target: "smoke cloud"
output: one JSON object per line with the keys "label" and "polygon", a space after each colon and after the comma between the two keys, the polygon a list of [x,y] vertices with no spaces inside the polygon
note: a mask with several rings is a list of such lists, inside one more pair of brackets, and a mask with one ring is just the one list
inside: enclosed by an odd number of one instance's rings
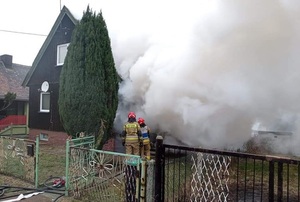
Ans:
{"label": "smoke cloud", "polygon": [[[101,8],[109,30],[116,66],[123,81],[120,85],[120,103],[115,123],[116,128],[121,129],[129,111],[135,111],[138,117],[143,117],[148,125],[155,131],[166,132],[187,145],[219,148],[230,147],[239,147],[251,137],[251,129],[254,123],[259,122],[270,130],[289,131],[294,131],[293,138],[284,141],[284,148],[278,143],[278,149],[287,152],[299,152],[294,149],[299,147],[292,142],[299,141],[299,130],[300,94],[298,88],[300,81],[300,39],[300,6],[298,1],[255,0],[247,1],[232,1],[151,1],[147,2],[131,1],[116,1],[102,2]],[[100,4],[89,2],[94,11],[99,11]],[[72,11],[72,4],[66,6]],[[82,15],[84,5],[78,14]]]}

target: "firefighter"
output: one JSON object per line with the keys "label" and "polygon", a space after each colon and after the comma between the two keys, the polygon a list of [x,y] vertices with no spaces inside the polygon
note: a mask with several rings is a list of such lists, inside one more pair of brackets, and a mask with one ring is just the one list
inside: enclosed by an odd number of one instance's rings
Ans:
{"label": "firefighter", "polygon": [[128,120],[127,123],[125,123],[123,127],[122,138],[122,145],[125,146],[126,150],[126,154],[139,155],[140,155],[140,145],[142,140],[141,137],[140,125],[136,122],[136,116],[134,112],[129,112],[128,116]]}
{"label": "firefighter", "polygon": [[150,137],[149,139],[150,133],[150,128],[145,124],[145,120],[143,118],[139,118],[138,120],[139,126],[140,124],[142,138],[143,140],[143,144],[141,148],[141,157],[145,157],[148,160],[150,160],[150,148],[151,150],[150,141]]}

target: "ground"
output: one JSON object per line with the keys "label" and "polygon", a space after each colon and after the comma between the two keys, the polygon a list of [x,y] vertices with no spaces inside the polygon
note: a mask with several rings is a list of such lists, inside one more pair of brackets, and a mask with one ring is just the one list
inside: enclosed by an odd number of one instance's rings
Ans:
{"label": "ground", "polygon": [[[40,151],[39,158],[40,156],[39,169],[39,183],[40,187],[43,187],[44,182],[52,176],[56,176],[60,177],[65,176],[65,172],[66,152],[65,144],[56,144],[52,142],[48,145],[47,142],[40,141]],[[17,178],[10,176],[0,174],[0,187],[6,185],[18,187],[34,188],[33,183],[29,183]],[[43,193],[32,197],[31,198],[22,200],[22,201],[41,202],[52,202],[60,195],[56,194]],[[16,192],[11,192],[14,190],[7,190],[2,197],[0,189],[0,201],[2,201],[3,197],[7,197],[13,195],[10,199],[18,197],[21,193],[25,194],[24,190]],[[109,140],[105,146],[104,145],[104,150],[114,150],[114,140]],[[62,197],[57,200],[59,202],[79,202],[76,200],[71,197]]]}
{"label": "ground", "polygon": [[[35,187],[31,184],[27,182],[25,182],[21,180],[10,176],[0,175],[0,185],[8,185],[12,186],[29,188],[33,188]],[[25,201],[36,202],[51,202],[56,199],[59,195],[55,194],[44,193],[32,197],[28,199],[24,199],[21,201],[27,202]],[[8,190],[6,190],[7,194],[3,195],[2,198],[0,197],[1,201],[4,200],[3,198],[9,196],[14,195],[13,197],[9,198],[5,199],[7,200],[10,199],[14,199],[18,197],[18,195],[22,193],[24,194],[27,192],[23,190],[24,191],[15,192],[13,193]],[[71,197],[63,197],[58,200],[60,202],[75,202],[78,200],[75,200]]]}
{"label": "ground", "polygon": [[[52,145],[48,145],[42,144],[40,148],[41,148],[40,159],[40,170],[39,183],[42,187],[43,182],[51,176],[63,176],[65,172],[65,147],[61,146],[55,147]],[[17,178],[10,176],[0,175],[0,186],[6,185],[18,187],[34,188],[33,183],[29,183]],[[44,202],[51,202],[55,200],[59,195],[55,194],[44,193],[21,201]],[[17,198],[19,194],[23,193],[24,194],[27,192],[23,190],[16,192],[11,192],[14,190],[6,190],[0,201],[2,201],[4,196],[5,197],[13,195],[12,199],[13,198]],[[70,197],[62,197],[57,201],[62,202],[74,202],[77,201]]]}

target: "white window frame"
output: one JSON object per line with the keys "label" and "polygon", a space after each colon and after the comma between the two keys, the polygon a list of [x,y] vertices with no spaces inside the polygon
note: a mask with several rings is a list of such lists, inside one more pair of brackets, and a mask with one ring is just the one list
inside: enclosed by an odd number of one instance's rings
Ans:
{"label": "white window frame", "polygon": [[[69,43],[65,43],[67,44],[61,44],[57,46],[57,66],[65,64],[64,63],[64,61],[67,54]],[[66,48],[63,50],[66,50],[64,55],[61,56],[64,58],[60,58],[62,48]]]}
{"label": "white window frame", "polygon": [[49,138],[48,134],[42,133],[40,133],[39,138],[40,136],[40,140],[47,141],[49,140]]}
{"label": "white window frame", "polygon": [[[40,112],[50,112],[50,93],[48,92],[41,92],[40,95]],[[49,109],[44,109],[42,104],[43,102],[43,95],[49,95]]]}

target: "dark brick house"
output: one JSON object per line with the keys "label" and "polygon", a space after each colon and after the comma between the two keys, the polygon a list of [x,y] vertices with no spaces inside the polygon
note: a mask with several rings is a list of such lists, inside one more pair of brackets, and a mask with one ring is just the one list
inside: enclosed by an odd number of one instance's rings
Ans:
{"label": "dark brick house", "polygon": [[[29,87],[29,120],[30,138],[33,139],[38,135],[43,139],[45,138],[51,145],[52,143],[59,144],[64,144],[68,136],[65,131],[60,120],[58,105],[59,87],[59,79],[61,71],[63,67],[65,57],[67,53],[67,48],[71,40],[71,36],[75,26],[78,22],[65,5],[61,11],[34,61],[30,70],[26,76],[22,84],[25,87]],[[108,150],[114,150],[114,140],[109,140],[103,149]]]}
{"label": "dark brick house", "polygon": [[22,84],[25,87],[29,87],[29,120],[30,136],[34,137],[39,134],[42,139],[48,140],[50,144],[53,141],[64,144],[67,136],[61,123],[58,111],[59,78],[60,74],[71,38],[72,32],[77,22],[77,21],[65,6],[62,9],[46,39],[38,53],[33,63]]}

